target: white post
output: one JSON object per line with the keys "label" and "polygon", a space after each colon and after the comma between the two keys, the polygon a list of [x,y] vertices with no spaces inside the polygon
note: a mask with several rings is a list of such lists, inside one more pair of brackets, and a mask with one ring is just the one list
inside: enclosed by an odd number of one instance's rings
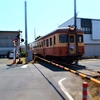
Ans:
{"label": "white post", "polygon": [[14,54],[13,59],[13,64],[17,63],[16,62],[16,47],[14,47],[14,52],[13,50]]}

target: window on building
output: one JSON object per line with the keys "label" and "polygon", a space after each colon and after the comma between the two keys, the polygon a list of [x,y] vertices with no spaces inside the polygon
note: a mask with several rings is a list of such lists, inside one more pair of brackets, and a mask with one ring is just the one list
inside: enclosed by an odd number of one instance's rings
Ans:
{"label": "window on building", "polygon": [[59,35],[59,42],[62,43],[66,43],[68,40],[68,36],[66,34],[63,34]]}
{"label": "window on building", "polygon": [[50,46],[52,46],[52,38],[50,38]]}
{"label": "window on building", "polygon": [[91,27],[82,27],[82,28],[84,32],[84,34],[92,34]]}
{"label": "window on building", "polygon": [[83,35],[78,35],[78,42],[81,42],[79,43],[83,42]]}
{"label": "window on building", "polygon": [[85,34],[92,34],[92,23],[91,19],[81,18],[81,26]]}

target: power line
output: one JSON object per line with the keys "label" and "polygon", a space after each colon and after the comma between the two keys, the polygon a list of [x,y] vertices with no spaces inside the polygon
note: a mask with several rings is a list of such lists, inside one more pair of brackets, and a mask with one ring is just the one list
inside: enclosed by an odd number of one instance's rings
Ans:
{"label": "power line", "polygon": [[51,12],[57,5],[61,0],[57,1],[56,1],[51,8],[49,12],[48,10],[48,12],[42,20],[43,21],[39,21],[39,24],[43,24],[46,19],[47,21],[47,19]]}

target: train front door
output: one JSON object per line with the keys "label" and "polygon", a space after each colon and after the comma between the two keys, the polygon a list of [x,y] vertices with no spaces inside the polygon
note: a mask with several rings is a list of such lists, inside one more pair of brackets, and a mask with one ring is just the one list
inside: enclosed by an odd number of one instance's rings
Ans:
{"label": "train front door", "polygon": [[72,56],[77,54],[77,45],[76,40],[77,42],[76,35],[77,34],[69,34],[69,41],[68,45],[69,51],[69,56],[71,56],[72,54]]}

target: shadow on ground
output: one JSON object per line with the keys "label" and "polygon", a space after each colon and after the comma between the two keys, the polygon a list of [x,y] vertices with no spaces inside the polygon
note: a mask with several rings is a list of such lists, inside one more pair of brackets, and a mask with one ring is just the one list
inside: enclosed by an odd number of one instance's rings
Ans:
{"label": "shadow on ground", "polygon": [[5,65],[9,67],[5,69],[9,69],[19,67],[23,65],[21,64],[6,64],[8,65]]}
{"label": "shadow on ground", "polygon": [[[53,71],[67,71],[62,68],[60,68],[56,66],[51,64],[44,61],[38,60],[38,63],[42,65],[44,66],[42,67],[45,67]],[[68,66],[64,65],[63,66],[73,70],[77,70],[86,69],[86,67],[85,66],[72,64],[73,65],[66,65]]]}

